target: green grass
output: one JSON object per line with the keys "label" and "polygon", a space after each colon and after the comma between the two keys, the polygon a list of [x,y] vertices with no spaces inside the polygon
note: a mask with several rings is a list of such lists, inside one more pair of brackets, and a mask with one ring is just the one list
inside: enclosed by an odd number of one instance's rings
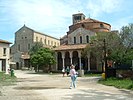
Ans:
{"label": "green grass", "polygon": [[0,72],[0,85],[4,86],[13,85],[15,84],[17,78],[14,76],[10,77],[12,76],[9,74],[5,74],[4,72]]}
{"label": "green grass", "polygon": [[103,75],[101,74],[95,74],[89,73],[84,75],[86,76],[84,77],[97,77]]}
{"label": "green grass", "polygon": [[133,80],[129,79],[123,79],[113,78],[109,78],[105,80],[99,80],[99,83],[110,86],[113,86],[121,89],[121,88],[133,90]]}

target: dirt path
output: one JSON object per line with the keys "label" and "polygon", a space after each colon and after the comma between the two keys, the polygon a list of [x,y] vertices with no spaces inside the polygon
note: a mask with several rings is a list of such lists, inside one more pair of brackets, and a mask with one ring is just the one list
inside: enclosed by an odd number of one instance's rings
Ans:
{"label": "dirt path", "polygon": [[[102,85],[96,83],[98,79],[97,77],[78,77],[77,84],[77,88],[75,89],[69,89],[70,79],[70,77],[62,77],[62,75],[60,74],[56,75],[40,74],[36,74],[30,71],[15,71],[16,76],[18,77],[18,81],[16,85],[10,86],[5,86],[1,88],[2,94],[0,97],[0,100],[89,100],[102,100],[106,99],[111,100],[133,100],[130,98],[133,98],[133,93],[130,91],[124,90],[120,90],[113,87],[110,87]],[[120,96],[121,94],[121,98]]]}

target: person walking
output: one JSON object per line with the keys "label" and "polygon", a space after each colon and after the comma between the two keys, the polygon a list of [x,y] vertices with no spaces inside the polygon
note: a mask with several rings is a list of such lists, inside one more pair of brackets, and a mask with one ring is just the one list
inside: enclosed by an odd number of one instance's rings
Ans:
{"label": "person walking", "polygon": [[65,67],[63,67],[62,72],[64,78],[65,75]]}
{"label": "person walking", "polygon": [[76,84],[77,72],[75,70],[75,66],[74,65],[70,65],[72,66],[69,68],[71,68],[70,72],[71,80],[70,89],[72,89],[72,85],[75,89],[76,88]]}
{"label": "person walking", "polygon": [[69,75],[70,69],[68,65],[66,69],[67,77]]}

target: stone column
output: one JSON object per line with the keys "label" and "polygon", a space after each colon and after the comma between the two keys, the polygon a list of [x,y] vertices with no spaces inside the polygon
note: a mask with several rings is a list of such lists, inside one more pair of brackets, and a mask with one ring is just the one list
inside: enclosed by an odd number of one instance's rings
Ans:
{"label": "stone column", "polygon": [[90,53],[87,54],[88,62],[88,71],[90,71]]}
{"label": "stone column", "polygon": [[57,62],[55,66],[55,70],[57,71],[58,67],[58,54],[59,53],[55,52],[55,56],[56,62]]}
{"label": "stone column", "polygon": [[6,65],[5,63],[6,70],[6,74],[9,74],[8,69],[9,71],[9,59],[6,59]]}
{"label": "stone column", "polygon": [[81,66],[82,68],[81,63],[81,51],[78,51],[79,62],[79,66],[80,70],[82,69]]}
{"label": "stone column", "polygon": [[69,51],[70,55],[70,64],[72,64],[72,51]]}
{"label": "stone column", "polygon": [[84,76],[84,70],[82,69],[81,60],[81,51],[78,51],[79,63],[80,70],[79,71],[79,76],[82,76],[80,77]]}
{"label": "stone column", "polygon": [[65,58],[65,52],[61,52],[62,54],[62,58],[63,64],[62,68],[65,67],[65,62],[64,64],[65,60],[64,62]]}
{"label": "stone column", "polygon": [[2,60],[0,60],[0,73],[2,70]]}

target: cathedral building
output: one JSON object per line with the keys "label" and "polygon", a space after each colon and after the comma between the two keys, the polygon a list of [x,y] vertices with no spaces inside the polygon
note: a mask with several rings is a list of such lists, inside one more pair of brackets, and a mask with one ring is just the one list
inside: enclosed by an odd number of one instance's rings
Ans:
{"label": "cathedral building", "polygon": [[76,70],[79,70],[84,69],[86,71],[101,71],[102,69],[100,65],[100,68],[97,64],[97,62],[96,58],[91,56],[91,54],[88,54],[86,59],[82,56],[82,52],[87,45],[90,41],[91,36],[95,36],[97,32],[110,32],[111,30],[111,25],[107,23],[90,18],[88,18],[86,19],[84,14],[83,13],[79,13],[77,14],[73,14],[72,16],[72,20],[73,24],[69,26],[69,30],[66,35],[61,38],[60,41],[60,46],[54,49],[56,51],[57,57],[57,61],[56,68],[57,70],[61,70],[64,67],[71,66],[69,65],[74,64],[76,66]]}
{"label": "cathedral building", "polygon": [[60,44],[60,40],[56,38],[40,32],[34,30],[30,28],[25,25],[24,26],[20,28],[16,33],[15,31],[15,39],[14,43],[11,47],[11,61],[16,63],[16,69],[21,69],[23,67],[30,67],[30,63],[29,61],[30,57],[29,55],[29,51],[31,48],[36,42],[40,42],[42,43],[44,47],[50,47],[48,48],[58,47]]}

